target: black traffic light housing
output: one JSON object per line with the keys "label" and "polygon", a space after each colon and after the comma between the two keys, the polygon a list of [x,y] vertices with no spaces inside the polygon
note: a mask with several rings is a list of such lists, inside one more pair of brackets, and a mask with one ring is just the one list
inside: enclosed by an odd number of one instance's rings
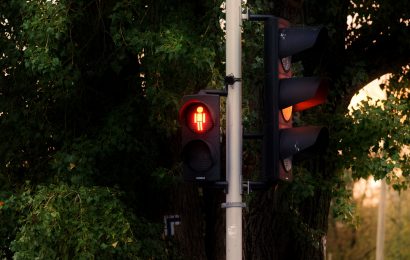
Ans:
{"label": "black traffic light housing", "polygon": [[309,58],[318,58],[313,55],[319,50],[323,51],[327,35],[326,29],[322,27],[290,27],[287,21],[273,16],[265,15],[251,15],[250,20],[264,21],[264,60],[265,64],[264,109],[263,154],[263,176],[266,181],[273,182],[280,180],[292,181],[292,157],[304,153],[313,153],[324,152],[328,142],[328,128],[316,126],[293,127],[292,116],[293,112],[305,110],[325,102],[329,83],[327,80],[315,77],[292,78],[291,61],[293,54],[298,59],[303,58],[310,51]]}
{"label": "black traffic light housing", "polygon": [[187,95],[183,97],[183,104],[179,112],[179,118],[181,123],[183,168],[183,176],[185,181],[196,182],[208,182],[219,181],[221,177],[220,130],[220,99],[219,95],[199,93],[195,95]]}

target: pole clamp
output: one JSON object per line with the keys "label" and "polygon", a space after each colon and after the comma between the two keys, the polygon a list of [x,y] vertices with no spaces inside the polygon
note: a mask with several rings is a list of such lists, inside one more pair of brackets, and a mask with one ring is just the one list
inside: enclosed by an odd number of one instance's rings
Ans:
{"label": "pole clamp", "polygon": [[240,82],[243,80],[240,78],[235,78],[233,74],[232,74],[225,76],[224,80],[225,86],[226,91],[228,89],[228,85],[234,85],[235,82]]}
{"label": "pole clamp", "polygon": [[246,208],[246,203],[240,202],[225,202],[227,203],[223,203],[221,204],[221,208],[231,208],[235,207]]}

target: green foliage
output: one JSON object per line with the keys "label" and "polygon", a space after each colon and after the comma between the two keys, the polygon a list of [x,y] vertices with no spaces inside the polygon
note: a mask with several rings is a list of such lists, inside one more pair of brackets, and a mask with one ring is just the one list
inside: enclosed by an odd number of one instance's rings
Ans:
{"label": "green foliage", "polygon": [[118,258],[123,259],[146,259],[154,256],[159,259],[164,257],[164,244],[158,238],[161,231],[161,227],[153,225],[126,212],[124,206],[118,199],[119,194],[108,188],[98,187],[69,186],[64,184],[60,185],[39,186],[36,190],[29,189],[20,195],[9,198],[0,209],[0,215],[10,217],[5,219],[11,221],[10,215],[18,216],[18,223],[19,227],[14,241],[10,245],[16,259],[55,259],[59,258],[70,259]]}
{"label": "green foliage", "polygon": [[44,0],[42,1],[29,1],[22,5],[23,15],[27,15],[28,19],[25,20],[22,25],[23,35],[26,41],[24,45],[25,61],[25,67],[30,70],[35,74],[45,74],[58,72],[62,70],[60,58],[56,55],[60,51],[58,43],[62,38],[67,36],[68,29],[67,14],[68,13],[67,6],[63,4],[51,3],[53,2]]}
{"label": "green foliage", "polygon": [[[110,31],[116,48],[121,51],[130,51],[138,54],[138,61],[141,65],[142,87],[145,96],[153,109],[149,117],[149,123],[169,136],[175,133],[177,126],[175,118],[180,99],[179,93],[188,93],[209,87],[221,86],[221,78],[220,74],[221,68],[220,58],[222,42],[216,38],[221,31],[216,29],[217,20],[214,12],[204,16],[200,26],[193,22],[196,18],[194,13],[187,10],[193,6],[187,3],[182,4],[177,3],[168,10],[168,4],[163,5],[162,1],[156,1],[146,5],[140,2],[120,1],[115,4],[111,17]],[[162,16],[158,16],[155,12],[159,6],[164,8]]]}
{"label": "green foliage", "polygon": [[314,195],[314,191],[317,185],[317,180],[312,176],[310,172],[305,169],[301,167],[295,167],[293,173],[295,174],[295,178],[294,181],[291,186],[292,200],[292,202],[296,205],[294,206],[298,205],[303,202],[306,198],[313,197]]}
{"label": "green foliage", "polygon": [[[10,256],[10,242],[15,251],[28,256],[45,253],[51,258],[55,247],[63,258],[81,254],[98,258],[101,252],[127,257],[131,255],[146,259],[154,256],[148,250],[162,247],[157,225],[149,224],[160,221],[169,201],[168,191],[180,174],[177,114],[181,95],[209,87],[221,86],[221,64],[223,38],[219,26],[219,6],[213,2],[195,3],[156,1],[73,1],[69,0],[51,1],[42,0],[36,1],[14,0],[0,3],[0,114],[0,202],[5,201],[8,208],[1,211],[0,248],[2,255]],[[99,234],[112,233],[118,228],[118,244],[114,247],[115,239],[105,239],[103,248],[95,242]],[[121,216],[101,219],[101,223],[92,221],[96,214],[104,215],[102,209],[118,209]],[[108,199],[112,186],[121,189],[123,205],[117,207],[118,199]],[[108,204],[100,208],[92,206],[87,197],[100,200],[107,199]],[[74,216],[74,221],[84,220],[83,224],[68,226],[66,216]],[[65,249],[53,245],[67,239],[63,233],[73,236],[73,240],[67,240]],[[23,194],[27,180],[39,189]],[[119,228],[111,222],[116,217],[126,226]],[[37,232],[42,232],[48,229],[43,238],[33,242]],[[87,209],[82,211],[74,194],[79,196]],[[74,238],[82,239],[82,245],[75,245]],[[107,187],[107,194],[103,193],[105,188],[85,188],[94,186]],[[161,258],[161,249],[154,254],[156,258]],[[84,248],[83,243],[90,243],[90,249]],[[69,210],[70,202],[78,206]],[[126,242],[130,236],[133,240],[132,245]],[[104,230],[100,224],[108,225]],[[197,17],[202,17],[198,24]]]}
{"label": "green foliage", "polygon": [[353,190],[352,185],[353,181],[351,171],[343,170],[343,172],[338,175],[338,179],[333,187],[332,192],[332,196],[333,198],[331,208],[331,217],[337,221],[340,221],[356,228],[359,223],[359,219],[357,215],[356,206],[353,200],[353,196],[352,192]]}
{"label": "green foliage", "polygon": [[[395,189],[402,189],[407,187],[409,180],[409,154],[405,150],[410,141],[410,130],[408,122],[409,114],[409,105],[406,99],[408,94],[405,90],[407,74],[391,79],[387,92],[387,99],[378,101],[377,106],[373,105],[369,99],[361,103],[359,108],[347,116],[346,128],[342,134],[340,150],[341,154],[352,168],[354,178],[367,177],[372,174],[377,179],[381,179],[386,177],[388,182],[392,184]],[[400,168],[401,174],[397,174]]]}

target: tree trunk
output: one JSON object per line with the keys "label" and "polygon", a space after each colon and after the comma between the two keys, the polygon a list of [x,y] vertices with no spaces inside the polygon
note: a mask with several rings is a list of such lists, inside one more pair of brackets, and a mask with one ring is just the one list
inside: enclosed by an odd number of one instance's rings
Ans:
{"label": "tree trunk", "polygon": [[[293,197],[291,185],[284,183],[279,183],[276,187],[264,192],[258,192],[252,200],[249,206],[249,210],[246,215],[245,240],[245,251],[246,259],[295,259],[318,260],[325,259],[326,243],[326,235],[328,223],[328,218],[331,196],[330,189],[319,185],[315,187],[313,195],[306,198],[301,202],[297,204],[292,201]],[[326,175],[314,170],[314,168],[309,170],[319,180],[324,180],[318,183],[324,183]]]}
{"label": "tree trunk", "polygon": [[182,259],[225,259],[225,211],[221,208],[221,204],[224,200],[225,196],[221,189],[203,188],[190,183],[184,183],[176,187],[173,193],[174,197],[172,200],[173,204],[171,207],[170,214],[178,214],[181,219],[181,223],[177,227],[174,238],[179,248]]}
{"label": "tree trunk", "polygon": [[170,208],[170,214],[180,215],[181,223],[175,231],[175,236],[174,238],[178,246],[178,250],[182,255],[180,256],[184,259],[197,259],[199,260],[206,259],[204,235],[205,224],[202,211],[203,200],[201,198],[197,187],[189,183],[182,183],[174,189],[172,202],[174,203]]}
{"label": "tree trunk", "polygon": [[286,185],[280,185],[265,192],[258,192],[252,200],[249,206],[249,210],[246,215],[247,220],[245,226],[245,253],[246,259],[293,259],[287,257],[287,252],[290,253],[289,247],[290,235],[290,229],[293,225],[287,220],[290,220],[290,214],[289,209],[286,205],[286,199],[282,199],[285,195]]}

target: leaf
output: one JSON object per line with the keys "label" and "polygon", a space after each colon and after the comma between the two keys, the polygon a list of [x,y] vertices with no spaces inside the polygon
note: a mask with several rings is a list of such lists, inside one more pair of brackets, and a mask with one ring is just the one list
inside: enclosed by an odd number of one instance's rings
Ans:
{"label": "leaf", "polygon": [[70,162],[68,167],[68,171],[69,169],[70,171],[74,169],[76,166],[74,163]]}

